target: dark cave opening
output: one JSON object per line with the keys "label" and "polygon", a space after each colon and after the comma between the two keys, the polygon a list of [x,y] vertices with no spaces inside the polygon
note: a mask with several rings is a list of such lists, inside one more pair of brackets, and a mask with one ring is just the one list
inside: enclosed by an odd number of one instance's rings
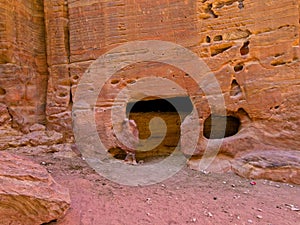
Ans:
{"label": "dark cave opening", "polygon": [[[189,97],[187,96],[185,97],[181,97],[165,98],[165,99],[154,97],[149,100],[145,99],[135,102],[130,102],[127,104],[126,111],[128,118],[132,119],[136,122],[139,132],[139,138],[145,140],[151,136],[151,140],[154,141],[162,140],[158,146],[151,150],[147,151],[136,151],[136,160],[151,161],[157,158],[163,158],[168,156],[174,152],[179,143],[181,133],[180,129],[181,123],[187,115],[191,113],[193,109],[193,105]],[[155,134],[151,134],[149,127],[149,124],[152,118],[157,117],[164,120],[167,129],[165,134],[160,129],[155,130]],[[120,149],[111,149],[110,152],[115,158],[120,159],[124,159],[126,155],[124,151]]]}
{"label": "dark cave opening", "polygon": [[191,113],[193,109],[193,105],[189,97],[175,97],[173,98],[168,98],[164,99],[160,98],[151,100],[143,100],[135,102],[130,102],[127,104],[126,111],[127,116],[131,113],[137,113],[158,112],[170,112],[187,113]]}
{"label": "dark cave opening", "polygon": [[219,139],[232,136],[238,133],[239,130],[241,125],[239,118],[232,116],[211,115],[205,120],[204,125],[203,134],[206,138],[211,139]]}

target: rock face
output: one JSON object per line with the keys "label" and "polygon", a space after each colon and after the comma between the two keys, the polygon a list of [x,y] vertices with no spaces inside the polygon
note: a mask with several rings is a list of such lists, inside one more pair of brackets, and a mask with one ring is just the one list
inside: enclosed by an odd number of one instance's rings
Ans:
{"label": "rock face", "polygon": [[37,225],[49,222],[63,216],[70,205],[70,199],[68,190],[57,184],[44,168],[29,161],[5,152],[0,152],[0,202],[0,224],[4,225],[8,224],[29,225]]}
{"label": "rock face", "polygon": [[[47,129],[62,133],[64,141],[73,135],[71,112],[77,86],[85,71],[105,52],[130,41],[141,40],[162,40],[179,44],[197,54],[214,74],[220,85],[221,92],[225,102],[225,112],[216,114],[218,105],[210,106],[209,101],[215,99],[216,94],[206,95],[188,74],[176,67],[156,62],[142,62],[127,67],[119,71],[107,80],[101,91],[95,108],[97,125],[100,138],[107,149],[120,147],[112,129],[111,113],[112,107],[119,92],[126,87],[133,86],[143,78],[152,76],[165,78],[178,84],[186,91],[185,95],[174,92],[163,97],[168,99],[185,97],[190,99],[197,110],[201,129],[196,150],[192,153],[188,148],[183,148],[184,152],[197,158],[193,166],[204,153],[207,141],[222,142],[218,151],[221,158],[231,159],[233,164],[238,154],[251,151],[300,151],[300,122],[299,31],[299,18],[300,2],[296,0],[275,1],[271,0],[206,0],[182,1],[178,0],[146,1],[103,1],[74,1],[70,0],[36,1],[23,0],[17,1],[4,0],[0,4],[0,19],[1,23],[0,36],[1,53],[0,60],[0,101],[3,105],[0,110],[0,119],[11,127],[26,133],[30,132],[29,127],[35,123],[46,124]],[[181,131],[191,134],[193,126],[186,121],[181,120],[167,133],[179,135]],[[225,127],[224,138],[219,136],[223,126],[211,122],[209,118],[224,118],[228,123]],[[146,138],[149,132],[146,124],[140,122],[140,136]],[[125,113],[128,102],[119,102]],[[143,111],[140,115],[127,113],[129,117],[143,117]],[[141,54],[128,50],[123,55]],[[159,96],[151,96],[145,100],[157,100]],[[182,141],[186,147],[191,145],[188,139]],[[218,130],[217,134],[210,135],[210,130]],[[145,96],[148,90],[141,90],[141,94]],[[171,136],[167,136],[165,142],[171,141]],[[32,35],[20,35],[28,32]]]}
{"label": "rock face", "polygon": [[33,1],[23,0],[14,0],[10,1],[1,1],[0,6],[1,11],[0,16],[0,72],[1,76],[0,87],[0,102],[6,104],[11,115],[12,115],[13,125],[23,130],[26,126],[36,122],[45,124],[45,111],[46,91],[48,75],[48,70],[46,62],[46,47],[45,38],[44,11],[42,1],[38,0]]}
{"label": "rock face", "polygon": [[281,181],[299,184],[300,182],[300,168],[299,151],[276,151],[263,151],[253,152],[247,153],[237,157],[233,164],[233,171],[241,176],[250,178],[255,179],[268,179],[277,181]]}

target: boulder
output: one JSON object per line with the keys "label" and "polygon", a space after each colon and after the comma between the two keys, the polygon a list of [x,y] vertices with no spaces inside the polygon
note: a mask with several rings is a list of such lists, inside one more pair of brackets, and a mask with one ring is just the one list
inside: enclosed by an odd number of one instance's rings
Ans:
{"label": "boulder", "polygon": [[0,152],[0,225],[6,225],[10,224],[17,225],[37,225],[50,222],[64,216],[70,205],[70,198],[68,189],[65,188],[56,183],[49,173],[41,166],[18,156],[13,155],[3,151],[4,152]]}

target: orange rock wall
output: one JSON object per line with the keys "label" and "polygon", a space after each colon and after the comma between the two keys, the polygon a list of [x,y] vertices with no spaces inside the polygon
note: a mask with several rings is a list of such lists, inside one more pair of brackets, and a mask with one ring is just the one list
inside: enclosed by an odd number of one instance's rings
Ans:
{"label": "orange rock wall", "polygon": [[[300,133],[295,130],[300,127],[297,119],[299,112],[299,50],[299,16],[298,1],[285,0],[280,2],[247,0],[243,1],[222,0],[208,1],[175,1],[147,1],[79,1],[68,1],[69,50],[70,54],[69,74],[73,95],[77,81],[90,64],[102,54],[112,48],[126,42],[136,40],[149,40],[154,39],[174,42],[184,46],[198,54],[207,64],[219,80],[225,98],[228,111],[237,112],[238,108],[243,108],[248,114],[256,129],[257,142],[269,143],[280,147],[299,148]],[[233,79],[239,85],[242,93],[238,99],[230,96]],[[55,126],[59,126],[65,122],[58,119],[60,114],[53,113],[48,117],[58,122]],[[61,39],[61,43],[55,52],[60,54],[66,41]],[[59,107],[66,108],[69,99],[68,94]],[[68,90],[69,84],[62,79],[63,88]],[[63,20],[65,14],[61,12],[59,20]],[[138,73],[139,69],[131,68],[133,73]],[[56,96],[54,101],[59,102],[60,97]],[[56,78],[56,71],[50,77]],[[112,102],[109,96],[106,102]],[[129,80],[133,77],[124,77]],[[48,106],[49,111],[53,108]],[[248,46],[243,48],[247,42]],[[113,90],[108,88],[108,92]]]}
{"label": "orange rock wall", "polygon": [[0,2],[0,94],[0,102],[6,104],[13,119],[13,125],[26,130],[25,124],[40,123],[45,124],[45,113],[46,93],[48,77],[48,69],[46,61],[46,50],[43,1],[37,0],[32,1],[24,0],[4,0]]}
{"label": "orange rock wall", "polygon": [[[244,0],[215,0],[181,1],[177,0],[147,1],[120,0],[116,1],[96,0],[82,1],[64,0],[44,1],[24,1],[1,1],[0,6],[1,27],[0,34],[1,47],[0,66],[1,73],[0,88],[0,101],[6,104],[16,123],[23,125],[36,122],[44,123],[45,116],[47,120],[47,127],[64,133],[68,136],[72,135],[71,111],[74,93],[79,79],[90,64],[102,54],[120,44],[135,40],[163,40],[177,43],[193,51],[201,57],[215,74],[221,85],[228,111],[235,113],[242,107],[248,114],[255,141],[284,148],[299,149],[299,112],[300,108],[299,53],[299,1],[295,0],[272,1]],[[233,84],[237,85],[241,92],[238,98],[231,96]],[[209,112],[205,110],[204,119],[209,116]],[[139,69],[131,68],[133,73]],[[132,77],[125,77],[125,82]],[[199,101],[198,105],[205,104]],[[192,89],[187,85],[187,90]]]}

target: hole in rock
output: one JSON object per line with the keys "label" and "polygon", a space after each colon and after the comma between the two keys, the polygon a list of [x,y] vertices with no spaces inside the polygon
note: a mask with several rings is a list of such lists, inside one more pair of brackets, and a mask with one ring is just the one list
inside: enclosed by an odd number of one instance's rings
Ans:
{"label": "hole in rock", "polygon": [[233,80],[232,80],[230,92],[230,96],[232,96],[232,97],[241,95],[242,93],[240,86],[235,79]]}
{"label": "hole in rock", "polygon": [[[126,109],[127,118],[133,119],[136,123],[139,131],[139,139],[147,139],[151,136],[150,142],[161,143],[153,149],[146,151],[136,151],[136,157],[137,161],[141,160],[148,161],[152,161],[160,158],[169,156],[175,149],[178,144],[179,144],[181,131],[180,130],[181,123],[186,116],[191,113],[193,109],[193,105],[189,97],[177,97],[161,99],[162,98],[153,97],[154,99],[147,100],[143,99],[136,102],[128,102]],[[154,126],[152,136],[149,128],[150,120],[156,117],[158,117],[164,121],[166,125],[166,134],[162,128],[162,130]],[[110,149],[110,153],[117,159],[124,159],[126,155],[122,149]]]}
{"label": "hole in rock", "polygon": [[118,84],[119,82],[119,80],[113,80],[112,79],[111,84],[115,85],[113,84]]}
{"label": "hole in rock", "polygon": [[59,97],[63,97],[62,98],[67,96],[67,93],[59,93]]}
{"label": "hole in rock", "polygon": [[126,81],[128,85],[129,84],[133,84],[136,83],[136,80],[133,80],[131,79]]}
{"label": "hole in rock", "polygon": [[5,95],[6,94],[6,90],[0,87],[0,95]]}
{"label": "hole in rock", "polygon": [[243,124],[243,126],[247,125],[248,122],[252,120],[251,119],[249,115],[245,110],[246,109],[240,108],[239,108],[235,115],[240,119],[241,124]]}
{"label": "hole in rock", "polygon": [[210,48],[211,50],[211,56],[214,56],[224,52],[232,47],[232,45],[230,44],[226,44],[225,42],[225,44],[218,46],[214,46]]}
{"label": "hole in rock", "polygon": [[243,1],[245,0],[238,0],[238,4],[239,2],[238,7],[240,9],[244,8],[244,4]]}
{"label": "hole in rock", "polygon": [[214,41],[219,41],[223,40],[222,35],[218,35],[214,37]]}
{"label": "hole in rock", "polygon": [[57,219],[56,219],[52,220],[52,221],[41,224],[42,225],[54,225],[57,221]]}
{"label": "hole in rock", "polygon": [[249,52],[249,47],[248,47],[250,43],[251,42],[248,41],[244,42],[244,43],[240,50],[240,54],[243,55],[247,55]]}
{"label": "hole in rock", "polygon": [[211,139],[221,139],[227,137],[229,137],[235,135],[239,130],[241,124],[239,119],[233,116],[210,115],[205,121],[204,124],[203,133],[206,138]]}
{"label": "hole in rock", "polygon": [[211,4],[213,3],[209,4],[205,10],[206,13],[210,14],[212,18],[218,18],[218,14],[217,16],[213,10],[213,4]]}
{"label": "hole in rock", "polygon": [[242,64],[238,64],[234,66],[234,71],[237,72],[241,71],[243,69],[243,65]]}
{"label": "hole in rock", "polygon": [[285,54],[283,53],[277,53],[273,56],[276,58],[281,56]]}
{"label": "hole in rock", "polygon": [[206,42],[209,43],[211,42],[211,38],[208,36],[206,36]]}
{"label": "hole in rock", "polygon": [[79,76],[78,75],[74,75],[73,78],[74,80],[78,80],[79,78]]}
{"label": "hole in rock", "polygon": [[273,66],[280,66],[286,64],[286,62],[282,60],[277,60],[279,61],[272,61],[271,64]]}

